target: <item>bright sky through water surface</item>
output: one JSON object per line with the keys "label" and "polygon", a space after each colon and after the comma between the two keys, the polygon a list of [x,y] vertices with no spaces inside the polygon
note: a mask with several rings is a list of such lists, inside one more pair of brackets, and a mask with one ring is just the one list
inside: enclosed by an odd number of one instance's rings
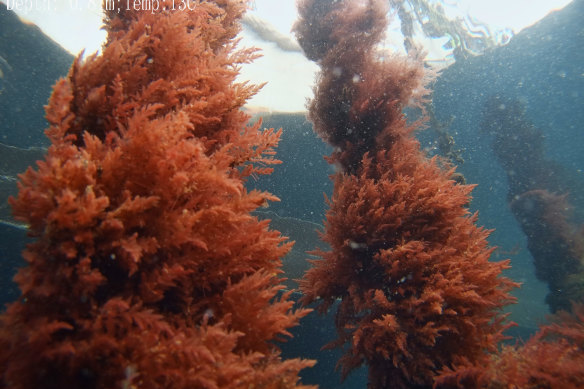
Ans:
{"label": "bright sky through water surface", "polygon": [[[242,77],[257,82],[269,81],[267,85],[249,104],[272,110],[289,111],[300,111],[304,109],[306,98],[310,96],[316,66],[310,63],[298,52],[284,51],[272,42],[268,42],[249,28],[245,28],[243,45],[260,47],[263,51],[264,57],[244,69]],[[42,1],[29,0],[29,4],[41,4],[30,10],[21,10],[16,12],[23,18],[38,25],[41,29],[74,55],[85,49],[86,55],[98,50],[106,34],[100,30],[101,22],[100,0],[64,0]],[[449,18],[470,16],[474,24],[487,25],[492,33],[509,29],[515,34],[522,29],[536,22],[552,11],[561,9],[572,0],[427,0],[432,4],[441,3]],[[251,4],[250,16],[260,23],[264,23],[290,41],[292,37],[290,30],[296,18],[295,0],[253,0]],[[430,60],[439,61],[448,54],[441,50],[445,39],[434,42],[424,42],[435,46],[425,49],[429,52]],[[0,0],[4,4],[15,5],[15,0]],[[55,7],[51,9],[43,8],[42,4],[50,4]],[[389,41],[393,40],[391,31]]]}

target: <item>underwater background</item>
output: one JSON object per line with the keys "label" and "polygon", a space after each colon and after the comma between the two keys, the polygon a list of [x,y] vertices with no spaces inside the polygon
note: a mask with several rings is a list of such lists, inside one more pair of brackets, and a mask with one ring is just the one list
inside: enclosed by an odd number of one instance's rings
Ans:
{"label": "underwater background", "polygon": [[[548,284],[537,277],[526,234],[510,207],[514,199],[510,189],[519,172],[539,165],[548,178],[533,179],[550,191],[567,196],[571,205],[568,216],[574,225],[582,226],[584,222],[584,111],[583,107],[584,87],[584,0],[577,0],[516,35],[504,46],[488,48],[482,55],[458,55],[455,63],[439,73],[432,87],[432,116],[427,129],[417,134],[422,146],[428,153],[450,156],[467,183],[476,184],[470,209],[479,212],[478,224],[494,230],[489,239],[490,244],[497,247],[491,259],[499,261],[510,257],[512,267],[505,274],[523,285],[512,293],[518,298],[518,303],[509,307],[510,319],[519,324],[507,332],[514,337],[525,339],[536,330],[550,312],[546,297],[550,292]],[[0,2],[0,302],[2,306],[18,297],[18,292],[11,280],[17,268],[23,264],[20,254],[27,240],[25,227],[12,220],[6,199],[16,191],[16,175],[41,157],[48,142],[43,133],[46,126],[43,109],[56,78],[66,75],[73,57],[34,26],[24,24]],[[288,287],[296,287],[294,279],[300,278],[308,266],[309,251],[320,245],[318,234],[327,208],[323,194],[330,196],[333,187],[329,177],[335,169],[323,159],[333,151],[313,133],[311,125],[302,113],[262,113],[264,127],[284,128],[283,136],[276,154],[283,163],[275,167],[274,173],[249,182],[249,186],[269,191],[282,199],[257,214],[272,220],[272,227],[297,242],[284,261]],[[318,359],[317,367],[302,371],[303,383],[318,384],[322,387],[364,387],[367,377],[366,368],[355,371],[341,384],[335,365],[341,351],[319,351],[321,347],[335,337],[334,311],[323,317],[314,313],[303,319],[300,326],[293,329],[294,337],[282,346],[284,357],[301,357]],[[525,146],[517,153],[516,168],[511,168],[497,156],[497,147],[513,146],[514,140]],[[507,122],[518,126],[515,138],[498,137],[493,127],[505,114],[510,116]],[[543,145],[543,155],[531,149],[530,142]],[[526,128],[532,137],[522,137],[521,130]],[[518,151],[511,147],[507,153]]]}

